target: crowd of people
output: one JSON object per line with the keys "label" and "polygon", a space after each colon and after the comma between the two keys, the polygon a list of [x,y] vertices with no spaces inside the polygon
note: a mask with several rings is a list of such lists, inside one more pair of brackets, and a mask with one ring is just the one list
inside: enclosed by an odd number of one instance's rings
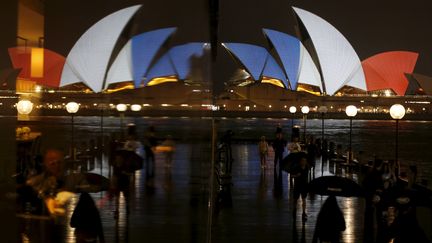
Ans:
{"label": "crowd of people", "polygon": [[[281,126],[277,125],[274,139],[267,141],[263,135],[258,144],[261,167],[264,171],[267,167],[267,160],[269,156],[269,148],[273,148],[274,158],[273,167],[276,181],[281,175],[282,171],[287,171],[290,177],[289,182],[293,191],[293,214],[296,218],[298,201],[301,196],[302,220],[307,220],[306,205],[306,198],[308,194],[308,184],[313,178],[316,158],[321,157],[323,162],[330,161],[341,161],[353,163],[358,169],[358,176],[365,198],[366,205],[365,214],[365,242],[385,243],[390,242],[429,242],[425,234],[419,226],[416,216],[416,203],[412,200],[420,193],[414,187],[417,175],[417,166],[410,166],[407,176],[408,181],[404,182],[400,177],[400,165],[394,160],[384,161],[378,158],[368,162],[364,161],[363,152],[358,152],[358,159],[354,158],[352,151],[344,151],[341,144],[337,144],[319,139],[314,140],[312,136],[303,139],[303,144],[299,142],[299,133],[293,128],[291,142],[286,142]],[[329,196],[318,214],[313,242],[340,242],[340,233],[346,229],[345,220],[334,196]]]}

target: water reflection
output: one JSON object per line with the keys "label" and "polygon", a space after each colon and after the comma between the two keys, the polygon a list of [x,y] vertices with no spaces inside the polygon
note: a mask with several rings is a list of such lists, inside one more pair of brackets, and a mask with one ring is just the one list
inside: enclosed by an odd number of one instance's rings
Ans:
{"label": "water reflection", "polygon": [[75,243],[75,229],[71,227],[69,223],[71,220],[72,215],[74,211],[78,201],[78,196],[76,195],[73,197],[72,197],[67,205],[66,210],[66,218],[65,222],[66,226],[66,243]]}
{"label": "water reflection", "polygon": [[122,191],[119,196],[119,200],[118,201],[119,205],[118,210],[118,218],[116,219],[115,226],[115,242],[129,242],[129,213],[127,207],[126,197],[124,195]]}
{"label": "water reflection", "polygon": [[[148,121],[158,124],[158,130],[163,134],[175,134],[179,142],[173,160],[172,168],[164,167],[163,156],[156,154],[156,175],[153,179],[145,176],[145,171],[139,170],[134,173],[134,182],[131,186],[131,202],[134,207],[130,219],[126,209],[127,201],[123,192],[119,193],[118,203],[119,211],[118,218],[114,220],[113,213],[115,206],[105,203],[100,206],[108,239],[126,243],[133,234],[140,235],[144,233],[129,231],[129,227],[146,228],[145,233],[159,237],[164,234],[179,233],[175,238],[186,239],[184,242],[198,241],[203,238],[205,224],[206,208],[201,205],[206,201],[208,186],[208,169],[211,151],[208,144],[202,136],[207,134],[206,126],[209,121],[192,118],[168,119],[147,118],[134,121],[145,127]],[[242,229],[234,224],[239,222],[250,227],[250,222],[246,223],[242,221],[256,220],[255,214],[259,215],[259,220],[254,222],[269,225],[290,225],[292,220],[289,202],[289,194],[283,195],[282,180],[287,181],[284,176],[275,179],[274,191],[278,201],[271,197],[272,182],[272,163],[268,163],[270,169],[260,170],[255,139],[264,134],[273,135],[275,124],[281,121],[277,119],[250,119],[246,122],[229,118],[222,121],[220,126],[237,131],[238,138],[247,142],[235,145],[233,172],[236,176],[230,196],[234,208],[224,211],[218,220],[232,220],[234,229]],[[393,133],[393,129],[387,122],[372,122],[356,121],[354,125],[355,136],[353,140],[354,146],[376,150],[393,155],[392,148],[387,148],[381,151],[383,144],[375,145]],[[361,242],[362,206],[361,199],[355,198],[339,198],[348,229],[343,234],[344,242]],[[88,153],[96,155],[96,159],[89,159],[76,170],[93,172],[109,177],[111,169],[107,155],[101,152],[100,145]],[[293,235],[297,241],[305,242],[314,228],[314,212],[322,202],[308,197],[308,212],[310,208],[311,216],[305,224],[299,223],[293,225]],[[63,130],[68,129],[67,124],[55,123],[63,118],[50,118],[50,126],[41,123],[39,129],[43,132],[45,141],[62,143],[66,143],[63,138],[67,133]],[[430,122],[420,123],[413,122],[414,126],[420,125],[417,132],[411,124],[402,126],[408,148],[422,143],[430,137],[430,131],[421,136],[431,124]],[[99,132],[95,131],[92,117],[78,117],[79,122],[76,127],[78,138],[83,140],[98,136]],[[346,132],[346,121],[333,121],[328,122],[328,134],[329,138],[342,143]],[[118,133],[118,125],[114,118],[106,118],[106,132]],[[320,134],[321,123],[310,120],[308,124],[308,132]],[[334,164],[328,163],[316,171],[325,175],[334,172]],[[68,226],[66,230],[66,240],[73,243],[73,229]],[[108,200],[104,192],[93,196],[102,202]],[[425,155],[430,154],[429,150],[425,150],[424,154],[414,156],[413,161]],[[244,218],[235,219],[237,209]],[[419,168],[427,174],[432,170]],[[259,210],[254,211],[255,201]],[[419,145],[414,151],[421,149],[423,145]],[[418,134],[420,138],[418,142],[415,138]],[[240,207],[249,208],[247,212]],[[405,151],[405,157],[411,151]],[[284,126],[290,126],[287,121]],[[272,162],[272,156],[267,159]],[[67,207],[73,207],[72,203]],[[23,237],[23,241],[29,240]]]}

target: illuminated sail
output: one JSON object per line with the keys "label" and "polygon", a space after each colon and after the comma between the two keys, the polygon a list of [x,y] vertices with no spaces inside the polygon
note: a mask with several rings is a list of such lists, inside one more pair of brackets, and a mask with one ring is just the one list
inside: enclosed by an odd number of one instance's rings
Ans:
{"label": "illuminated sail", "polygon": [[131,47],[131,40],[129,40],[119,53],[117,57],[111,66],[108,72],[107,77],[105,84],[105,88],[109,86],[110,84],[120,82],[129,81],[133,80],[132,68]]}
{"label": "illuminated sail", "polygon": [[169,54],[174,65],[175,70],[178,75],[179,79],[183,80],[186,79],[190,71],[191,67],[190,62],[190,58],[193,56],[202,56],[203,54],[205,43],[187,43],[187,44],[176,46],[170,49]]}
{"label": "illuminated sail", "polygon": [[292,36],[285,33],[269,29],[262,29],[274,47],[281,61],[289,80],[291,85],[291,89],[295,90],[296,89],[299,76],[300,54],[300,46],[301,42],[296,38]]}
{"label": "illuminated sail", "polygon": [[136,5],[118,11],[107,16],[99,21],[87,30],[74,45],[67,57],[65,68],[63,69],[60,86],[63,86],[77,82],[82,81],[94,91],[99,93],[102,89],[108,63],[115,45],[122,31],[133,15],[137,12],[141,5]]}
{"label": "illuminated sail", "polygon": [[296,13],[306,28],[312,40],[314,46],[317,53],[325,84],[326,92],[331,95],[335,93],[342,87],[347,84],[360,89],[366,90],[366,84],[364,75],[359,58],[351,45],[341,33],[330,24],[321,18],[305,10],[293,7]]}
{"label": "illuminated sail", "polygon": [[298,83],[308,84],[311,85],[319,87],[321,91],[323,90],[322,86],[321,77],[319,72],[314,62],[313,61],[311,56],[302,43],[300,46],[300,59],[299,72]]}
{"label": "illuminated sail", "polygon": [[254,45],[241,43],[223,43],[222,45],[234,55],[243,65],[246,68],[253,78],[256,81],[260,80],[261,74],[263,70],[268,54],[267,50],[262,47]]}

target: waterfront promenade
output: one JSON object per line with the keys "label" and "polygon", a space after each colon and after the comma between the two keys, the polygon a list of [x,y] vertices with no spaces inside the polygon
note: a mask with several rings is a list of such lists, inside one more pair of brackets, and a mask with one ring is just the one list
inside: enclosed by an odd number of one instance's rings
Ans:
{"label": "waterfront promenade", "polygon": [[[234,163],[232,171],[231,204],[224,200],[221,204],[214,204],[211,211],[208,207],[209,185],[209,169],[210,161],[205,161],[203,155],[210,155],[209,146],[178,144],[172,168],[165,168],[163,154],[156,155],[156,177],[152,180],[146,180],[144,171],[137,171],[131,188],[130,213],[126,214],[125,198],[120,195],[120,210],[118,219],[114,218],[115,199],[110,199],[105,192],[91,194],[99,207],[107,242],[141,242],[148,240],[155,242],[221,242],[311,242],[314,232],[317,215],[326,196],[308,196],[307,204],[308,220],[303,222],[300,214],[293,218],[292,191],[289,187],[287,174],[283,172],[282,191],[275,189],[271,155],[269,159],[268,167],[264,172],[260,167],[255,144],[233,144]],[[343,242],[363,242],[363,221],[364,203],[362,198],[337,198],[345,217],[347,228],[343,234]],[[108,175],[109,171],[104,161],[101,168],[97,160],[86,165],[93,172]],[[314,176],[329,175],[333,169],[326,163],[321,169],[321,163],[318,158]],[[64,239],[68,242],[74,242],[73,229],[65,225]],[[77,196],[69,205],[68,209],[72,210],[77,201]],[[356,175],[346,174],[340,169],[341,175],[357,179]],[[212,212],[211,223],[209,221],[209,212]],[[39,234],[40,227],[34,233]]]}
{"label": "waterfront promenade", "polygon": [[[156,176],[148,181],[145,175],[145,169],[136,172],[130,190],[130,214],[126,213],[125,198],[121,195],[119,216],[115,218],[115,198],[109,197],[107,192],[92,193],[101,214],[106,242],[141,242],[147,240],[154,242],[238,242],[246,240],[252,242],[311,242],[314,232],[317,215],[326,197],[317,195],[307,198],[308,220],[303,223],[299,213],[294,219],[293,214],[292,195],[287,174],[283,173],[282,190],[275,189],[273,169],[273,151],[268,159],[268,168],[263,172],[260,167],[256,143],[248,139],[235,141],[232,146],[234,159],[230,192],[231,203],[224,201],[220,204],[214,203],[209,210],[208,206],[210,189],[211,147],[207,130],[197,130],[198,125],[203,129],[208,129],[209,120],[196,121],[188,119],[176,120],[160,119],[155,121],[149,120],[146,124],[157,124],[160,138],[167,134],[173,134],[178,138],[172,168],[165,167],[163,153],[156,153]],[[343,242],[364,242],[364,200],[360,198],[338,198],[339,205],[343,212],[348,228],[343,232]],[[81,161],[79,169],[110,177],[107,153],[103,155],[95,152],[96,157]],[[222,121],[218,124],[220,131],[233,128],[237,137],[244,138],[246,133],[251,133],[250,127],[258,127],[255,120]],[[349,174],[326,163],[322,166],[320,158],[316,159],[315,177],[337,173],[357,181],[357,174]],[[29,235],[48,235],[54,229],[47,225],[43,227],[36,220],[30,223],[20,220],[20,230],[26,231]],[[91,125],[96,119],[79,118],[78,138],[85,140],[100,132]],[[41,125],[37,128],[54,141],[61,134],[68,134],[66,123],[58,126]],[[68,213],[63,225],[65,242],[74,242],[74,233],[72,228],[68,227],[68,219],[78,200],[76,196],[67,207]],[[333,140],[343,135],[346,128],[341,121],[327,121],[332,128],[326,135]],[[257,133],[272,134],[277,120],[265,120],[267,130],[256,131],[250,136],[257,137]],[[105,132],[118,132],[118,119],[108,118]],[[361,133],[373,134],[377,129],[367,132],[360,121],[354,128],[359,129],[357,139],[361,138]],[[310,132],[319,134],[319,127],[311,121]],[[173,124],[181,125],[184,130],[179,131],[174,128]],[[213,203],[217,196],[217,191],[213,192]],[[428,125],[415,123],[407,125]],[[128,122],[135,121],[129,117]],[[385,130],[379,126],[381,133]],[[140,120],[134,120],[140,125]],[[425,215],[431,215],[428,210]],[[48,118],[54,120],[58,118]]]}

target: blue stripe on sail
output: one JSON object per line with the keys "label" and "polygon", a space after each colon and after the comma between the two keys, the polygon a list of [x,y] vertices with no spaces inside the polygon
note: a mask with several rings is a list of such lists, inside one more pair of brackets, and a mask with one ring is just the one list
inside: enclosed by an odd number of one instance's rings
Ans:
{"label": "blue stripe on sail", "polygon": [[169,56],[168,54],[165,54],[150,68],[146,76],[145,86],[146,85],[154,78],[170,76],[177,75],[176,71],[175,71]]}
{"label": "blue stripe on sail", "polygon": [[276,51],[280,58],[286,73],[291,84],[291,88],[294,90],[296,89],[298,80],[299,73],[300,53],[300,41],[296,38],[290,35],[277,31],[269,29],[264,29],[264,32],[270,40],[275,48]]}
{"label": "blue stripe on sail", "polygon": [[285,74],[281,68],[272,56],[269,53],[262,75],[268,77],[277,79],[281,81],[282,81],[285,86],[285,88],[289,88],[288,82],[287,82]]}
{"label": "blue stripe on sail", "polygon": [[266,49],[260,46],[253,45],[249,44],[239,43],[224,43],[225,47],[234,55],[236,56],[252,76],[255,80],[259,80],[265,64],[268,53]]}
{"label": "blue stripe on sail", "polygon": [[139,87],[141,83],[142,78],[146,73],[154,57],[163,44],[167,39],[177,28],[163,28],[165,29],[160,29],[143,33],[132,38],[132,51],[133,75],[134,79],[135,87]]}
{"label": "blue stripe on sail", "polygon": [[203,55],[204,43],[190,43],[186,44],[173,47],[169,52],[170,55],[179,79],[182,80],[186,79],[188,75],[191,70],[190,58],[195,55],[197,56],[201,56]]}

